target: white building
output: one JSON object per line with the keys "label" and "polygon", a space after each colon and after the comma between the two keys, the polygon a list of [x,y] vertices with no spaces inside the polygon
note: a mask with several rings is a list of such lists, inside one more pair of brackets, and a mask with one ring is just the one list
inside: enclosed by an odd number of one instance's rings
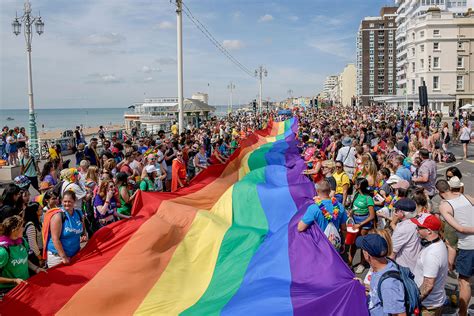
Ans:
{"label": "white building", "polygon": [[326,79],[324,83],[324,87],[322,92],[321,93],[321,98],[324,100],[328,100],[326,101],[333,100],[334,102],[334,99],[336,92],[334,89],[337,85],[338,81],[338,76],[336,75],[331,75],[326,78]]}
{"label": "white building", "polygon": [[[400,23],[397,32],[397,75],[398,93],[397,97],[382,99],[390,105],[405,109],[418,109],[418,87],[425,81],[427,87],[430,110],[438,110],[446,114],[454,111],[464,104],[472,102],[474,90],[473,84],[474,78],[474,63],[472,54],[474,50],[474,15],[466,14],[468,6],[472,6],[473,0],[456,1],[444,0],[403,1],[397,0],[400,5],[397,19]],[[435,1],[438,5],[430,8]]]}
{"label": "white building", "polygon": [[204,103],[208,104],[208,101],[209,97],[207,93],[198,92],[192,95],[192,99],[198,100]]}
{"label": "white building", "polygon": [[356,96],[356,67],[353,63],[346,65],[346,66],[339,76],[338,83],[338,94],[339,92],[338,98],[341,105],[346,106],[351,106],[352,98]]}

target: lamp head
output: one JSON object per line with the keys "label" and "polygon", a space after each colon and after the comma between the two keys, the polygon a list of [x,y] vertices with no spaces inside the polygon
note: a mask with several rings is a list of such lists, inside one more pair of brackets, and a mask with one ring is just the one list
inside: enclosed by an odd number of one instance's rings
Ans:
{"label": "lamp head", "polygon": [[21,24],[18,19],[17,16],[12,23],[13,34],[14,33],[17,37],[20,34],[21,30]]}

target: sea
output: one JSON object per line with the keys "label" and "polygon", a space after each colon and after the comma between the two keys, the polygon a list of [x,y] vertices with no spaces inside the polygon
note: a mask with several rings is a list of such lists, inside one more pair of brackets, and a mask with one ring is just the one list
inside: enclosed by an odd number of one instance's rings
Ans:
{"label": "sea", "polygon": [[[36,109],[36,122],[39,131],[66,130],[70,129],[74,130],[76,126],[82,126],[83,128],[96,127],[102,125],[124,124],[124,113],[131,111],[126,108],[58,108],[56,109]],[[18,126],[28,128],[29,113],[27,109],[4,109],[0,108],[0,128],[7,126],[11,128]],[[227,106],[216,105],[216,110],[214,114],[218,116],[224,116],[227,112]]]}

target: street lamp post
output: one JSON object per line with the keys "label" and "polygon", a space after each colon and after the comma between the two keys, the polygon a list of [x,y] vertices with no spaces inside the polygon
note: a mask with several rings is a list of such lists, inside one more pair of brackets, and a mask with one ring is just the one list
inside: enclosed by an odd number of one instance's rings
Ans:
{"label": "street lamp post", "polygon": [[233,82],[229,82],[231,83],[226,87],[230,90],[230,108],[228,109],[228,113],[231,113],[233,110],[233,91],[235,88],[235,84],[234,86]]}
{"label": "street lamp post", "polygon": [[259,80],[259,111],[261,114],[262,110],[262,85],[263,77],[267,77],[268,72],[267,71],[262,65],[257,69],[255,71],[255,78],[256,76]]}
{"label": "street lamp post", "polygon": [[26,44],[28,76],[28,91],[29,113],[29,132],[30,136],[29,141],[30,154],[37,158],[39,157],[39,153],[38,136],[35,116],[33,92],[32,74],[31,55],[31,45],[33,34],[32,28],[34,23],[38,35],[41,35],[44,31],[44,24],[40,15],[34,17],[31,13],[32,11],[30,1],[26,0],[24,7],[24,14],[20,17],[15,17],[12,23],[13,32],[17,37],[21,32],[21,21],[24,25],[24,32]]}
{"label": "street lamp post", "polygon": [[181,134],[184,130],[183,106],[184,100],[183,75],[183,54],[182,49],[183,51],[182,28],[182,4],[183,6],[182,0],[176,0],[176,4],[177,8],[176,10],[177,16],[177,66],[178,78],[178,119],[179,133]]}

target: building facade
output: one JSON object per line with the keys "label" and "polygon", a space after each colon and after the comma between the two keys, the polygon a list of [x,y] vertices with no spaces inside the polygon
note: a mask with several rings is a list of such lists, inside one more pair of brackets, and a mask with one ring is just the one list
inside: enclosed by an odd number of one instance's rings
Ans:
{"label": "building facade", "polygon": [[388,96],[396,94],[396,45],[395,38],[397,25],[395,20],[397,7],[383,7],[380,12],[380,16],[376,17],[367,17],[362,20],[359,29],[357,39],[357,88],[356,90],[359,106],[364,106],[377,105],[376,96]]}
{"label": "building facade", "polygon": [[326,102],[334,101],[335,96],[337,92],[336,93],[337,88],[336,87],[338,84],[338,76],[336,75],[331,75],[327,77],[324,83],[324,87],[322,92],[321,93],[321,99],[325,101]]}
{"label": "building facade", "polygon": [[403,15],[397,18],[401,23],[397,32],[398,51],[397,56],[397,83],[399,88],[397,97],[378,98],[378,101],[384,101],[392,106],[407,110],[419,110],[418,87],[425,82],[428,92],[429,108],[436,111],[440,111],[447,115],[454,114],[462,105],[473,102],[474,62],[473,58],[474,46],[474,15],[464,5],[470,1],[450,1],[438,0],[440,5],[429,7],[426,3],[432,3],[428,0],[415,3],[411,1],[401,3],[399,10]]}
{"label": "building facade", "polygon": [[344,69],[339,76],[338,84],[339,88],[338,89],[340,104],[344,106],[352,106],[352,100],[356,95],[356,68],[355,64],[348,64]]}

